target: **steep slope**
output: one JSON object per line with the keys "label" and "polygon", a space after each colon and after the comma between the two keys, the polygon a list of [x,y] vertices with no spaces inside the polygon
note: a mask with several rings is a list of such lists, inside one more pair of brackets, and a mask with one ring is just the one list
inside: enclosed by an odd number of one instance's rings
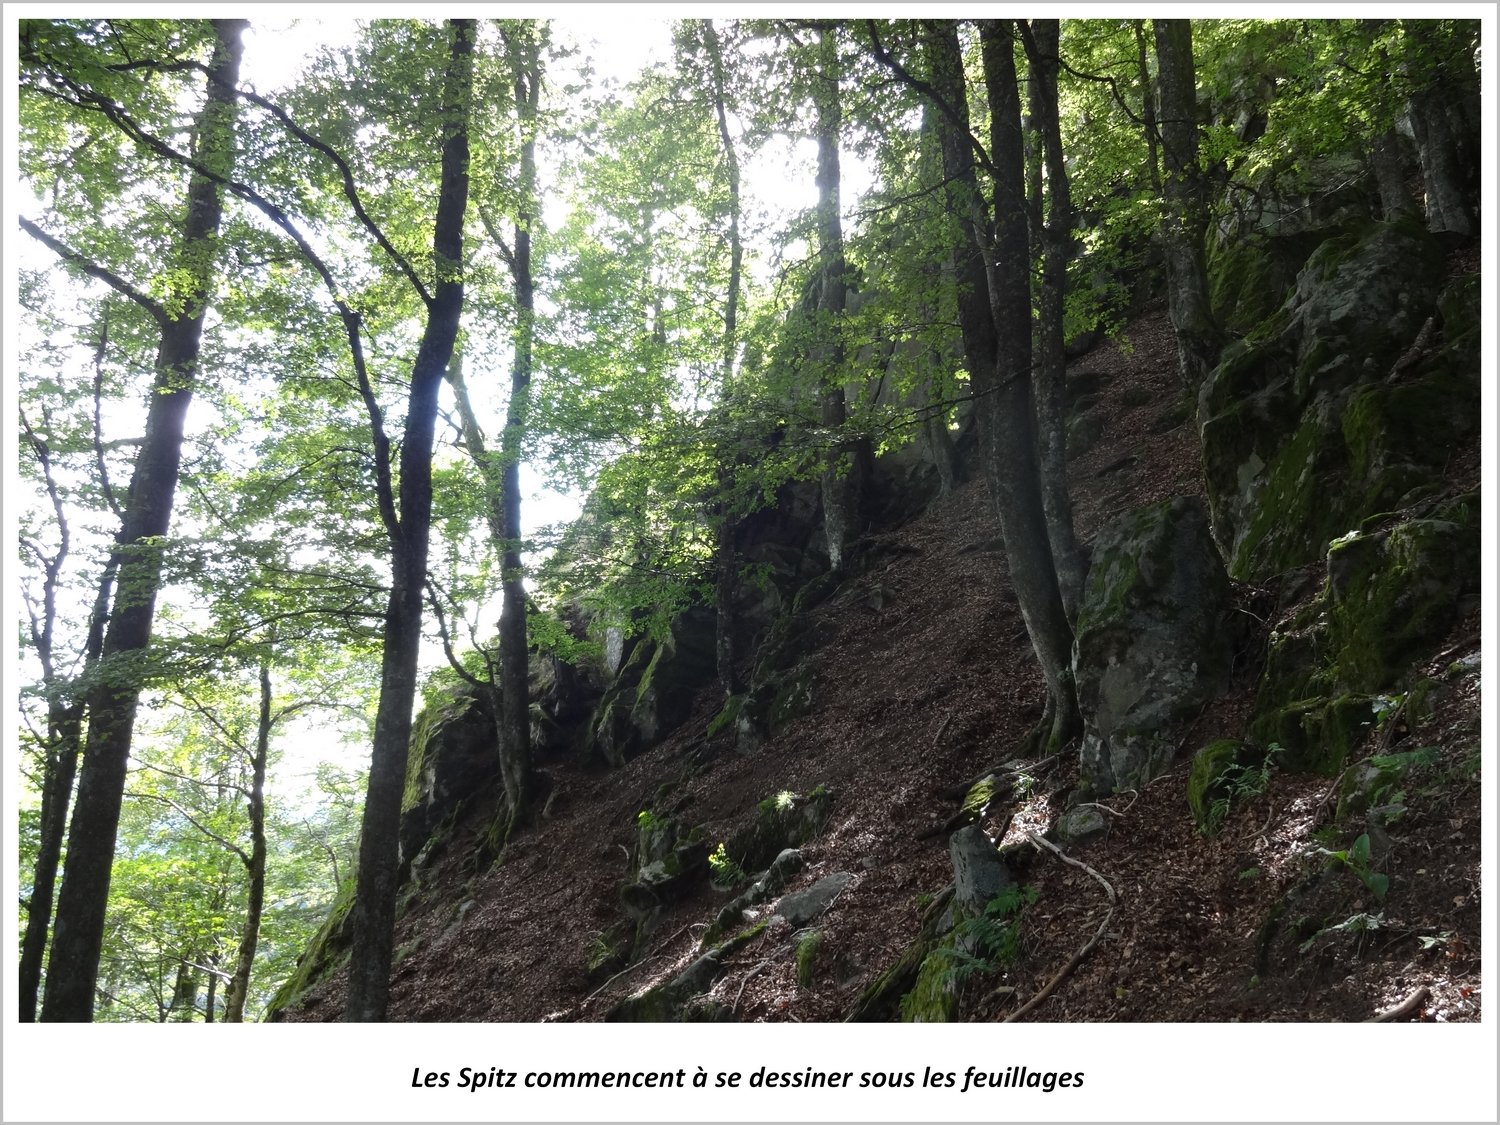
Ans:
{"label": "steep slope", "polygon": [[[798,707],[756,750],[738,754],[732,728],[708,735],[719,701],[707,688],[675,734],[607,773],[570,755],[549,763],[556,790],[546,818],[511,843],[498,866],[475,865],[491,809],[475,802],[407,890],[390,1009],[394,1020],[844,1019],[903,957],[955,878],[947,844],[965,784],[1002,763],[1040,715],[1044,694],[1008,584],[984,485],[970,480],[907,523],[868,535],[851,578],[802,614]],[[1021,911],[1014,962],[948,978],[956,1019],[1002,1019],[1050,986],[1057,989],[1024,1017],[1035,1020],[1359,1020],[1416,993],[1425,1019],[1477,1019],[1479,997],[1478,606],[1428,646],[1415,671],[1423,692],[1394,693],[1355,759],[1379,751],[1385,772],[1359,790],[1368,762],[1331,777],[1244,765],[1227,789],[1216,835],[1204,835],[1186,797],[1199,749],[1242,737],[1257,706],[1268,631],[1311,605],[1316,584],[1309,570],[1297,581],[1233,586],[1238,637],[1227,688],[1181,732],[1175,765],[1147,785],[1074,808],[1070,866],[1029,840],[1076,802],[1077,756],[1031,765],[1025,793],[986,807],[979,822],[1037,898]],[[1177,385],[1171,330],[1160,309],[1131,323],[1125,347],[1110,343],[1073,365],[1072,483],[1084,542],[1121,511],[1204,490],[1194,408]],[[791,924],[758,904],[705,944],[701,940],[743,879],[715,864],[733,887],[716,890],[702,857],[740,839],[767,809],[825,787],[828,813],[784,889],[798,892],[838,874],[826,912]],[[301,991],[282,1019],[336,1019],[342,1007],[343,969]],[[682,828],[658,857],[671,868],[641,905],[651,835],[669,822]],[[1477,490],[1476,455],[1448,465],[1447,496]],[[677,992],[647,991],[677,980]]]}

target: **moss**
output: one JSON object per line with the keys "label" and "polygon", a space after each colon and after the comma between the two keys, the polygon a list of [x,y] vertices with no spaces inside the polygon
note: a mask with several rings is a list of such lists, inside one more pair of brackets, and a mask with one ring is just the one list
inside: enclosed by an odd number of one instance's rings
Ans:
{"label": "moss", "polygon": [[1227,568],[1231,576],[1243,580],[1266,577],[1312,561],[1323,553],[1329,540],[1347,530],[1341,507],[1318,482],[1337,476],[1343,467],[1344,447],[1338,440],[1331,441],[1325,422],[1315,413],[1305,417],[1291,438],[1264,466],[1253,515],[1236,545]]}
{"label": "moss", "polygon": [[997,783],[994,775],[988,775],[973,785],[966,794],[959,814],[969,822],[977,821],[992,802],[996,793]]}
{"label": "moss", "polygon": [[957,1014],[959,998],[953,970],[954,938],[950,935],[937,945],[923,960],[911,990],[902,998],[900,1008],[902,1022],[932,1023],[951,1022]]}
{"label": "moss", "polygon": [[1196,824],[1200,830],[1207,830],[1210,822],[1210,807],[1215,800],[1225,795],[1224,776],[1227,770],[1242,763],[1244,748],[1240,741],[1227,739],[1213,742],[1199,750],[1193,760],[1187,785],[1187,800]]}
{"label": "moss", "polygon": [[273,1021],[279,1011],[296,1006],[311,989],[332,975],[348,957],[348,950],[352,935],[349,914],[355,895],[355,880],[352,876],[343,882],[330,908],[329,914],[300,957],[292,974],[277,990],[266,1009],[266,1018]]}
{"label": "moss", "polygon": [[795,958],[798,982],[804,987],[809,987],[812,982],[818,954],[823,942],[824,932],[820,929],[814,929],[805,934],[796,947]]}
{"label": "moss", "polygon": [[742,693],[730,697],[725,704],[710,722],[707,731],[707,736],[712,738],[726,730],[732,729],[737,718],[746,701],[746,695]]}
{"label": "moss", "polygon": [[1288,768],[1332,777],[1340,771],[1369,732],[1375,720],[1372,695],[1346,694],[1331,699],[1320,697],[1296,702],[1256,720],[1251,727],[1252,736],[1265,744],[1278,743],[1285,752],[1284,763]]}
{"label": "moss", "polygon": [[1462,611],[1465,597],[1476,590],[1479,558],[1478,529],[1439,520],[1418,520],[1400,524],[1386,533],[1355,537],[1330,552],[1330,637],[1337,650],[1338,681],[1352,689],[1372,693],[1395,685],[1412,663],[1443,637]]}

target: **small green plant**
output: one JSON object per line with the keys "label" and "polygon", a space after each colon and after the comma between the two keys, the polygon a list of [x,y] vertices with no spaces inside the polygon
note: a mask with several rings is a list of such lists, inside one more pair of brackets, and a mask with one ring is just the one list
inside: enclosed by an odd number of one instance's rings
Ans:
{"label": "small green plant", "polygon": [[1382,873],[1373,870],[1370,864],[1371,850],[1368,834],[1362,834],[1346,849],[1334,851],[1324,848],[1318,849],[1330,857],[1331,862],[1349,869],[1355,874],[1378,901],[1382,902],[1389,888],[1389,878]]}
{"label": "small green plant", "polygon": [[1248,803],[1263,795],[1269,786],[1273,759],[1284,750],[1278,743],[1271,743],[1263,760],[1258,764],[1233,764],[1227,767],[1218,779],[1219,794],[1209,805],[1203,828],[1203,835],[1213,836],[1221,829],[1234,805]]}
{"label": "small green plant", "polygon": [[927,892],[919,892],[914,897],[914,903],[918,910],[925,910],[934,900],[935,896]]}
{"label": "small green plant", "polygon": [[1261,873],[1261,869],[1257,866],[1252,866],[1241,871],[1238,876],[1239,881],[1244,882],[1253,880],[1260,877]]}
{"label": "small green plant", "polygon": [[711,872],[712,883],[720,887],[731,887],[749,881],[749,876],[738,863],[727,854],[725,845],[722,841],[709,856],[708,861]]}
{"label": "small green plant", "polygon": [[665,819],[653,813],[648,809],[640,811],[637,816],[638,827],[644,832],[649,832],[663,823]]}
{"label": "small green plant", "polygon": [[1383,913],[1371,914],[1362,912],[1354,915],[1335,925],[1320,928],[1300,944],[1298,952],[1306,954],[1323,935],[1339,933],[1349,933],[1355,935],[1357,940],[1362,935],[1375,932],[1383,927],[1385,923]]}
{"label": "small green plant", "polygon": [[1452,932],[1445,931],[1435,935],[1422,935],[1418,937],[1424,951],[1428,951],[1441,946],[1446,946],[1452,937]]}
{"label": "small green plant", "polygon": [[[942,960],[939,978],[941,987],[956,990],[975,974],[991,972],[1018,960],[1022,909],[1038,900],[1038,892],[1033,886],[1017,887],[1012,886],[989,901],[980,915],[966,919],[955,926],[949,940],[929,955]],[[919,1003],[915,990],[902,998],[901,1005],[904,1017],[912,1018],[911,1005]]]}

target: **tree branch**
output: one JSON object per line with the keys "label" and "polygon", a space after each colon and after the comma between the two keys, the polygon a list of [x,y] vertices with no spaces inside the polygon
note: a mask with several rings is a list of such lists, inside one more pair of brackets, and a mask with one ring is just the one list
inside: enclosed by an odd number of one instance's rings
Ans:
{"label": "tree branch", "polygon": [[165,328],[173,323],[163,306],[108,269],[93,262],[77,251],[70,248],[23,215],[17,218],[22,229],[56,253],[60,258],[91,276],[102,281],[147,311],[161,327]]}

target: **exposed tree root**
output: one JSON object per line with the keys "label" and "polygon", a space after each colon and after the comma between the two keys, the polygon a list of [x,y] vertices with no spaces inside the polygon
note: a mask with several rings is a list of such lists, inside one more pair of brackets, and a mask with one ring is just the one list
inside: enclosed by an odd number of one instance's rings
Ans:
{"label": "exposed tree root", "polygon": [[1101,884],[1105,890],[1109,905],[1103,920],[1090,938],[1040,991],[1018,1009],[1005,1017],[1001,1022],[1015,1022],[1027,1015],[1052,995],[1056,990],[1076,969],[1083,960],[1102,938],[1113,915],[1116,903],[1116,894],[1112,885],[1096,870],[1084,863],[1066,855],[1063,851],[1037,833],[1030,833],[1027,840],[1035,846],[1050,851],[1064,862],[1085,871]]}
{"label": "exposed tree root", "polygon": [[1401,1021],[1419,1013],[1430,997],[1430,989],[1426,986],[1421,986],[1399,1004],[1364,1021],[1373,1023]]}

